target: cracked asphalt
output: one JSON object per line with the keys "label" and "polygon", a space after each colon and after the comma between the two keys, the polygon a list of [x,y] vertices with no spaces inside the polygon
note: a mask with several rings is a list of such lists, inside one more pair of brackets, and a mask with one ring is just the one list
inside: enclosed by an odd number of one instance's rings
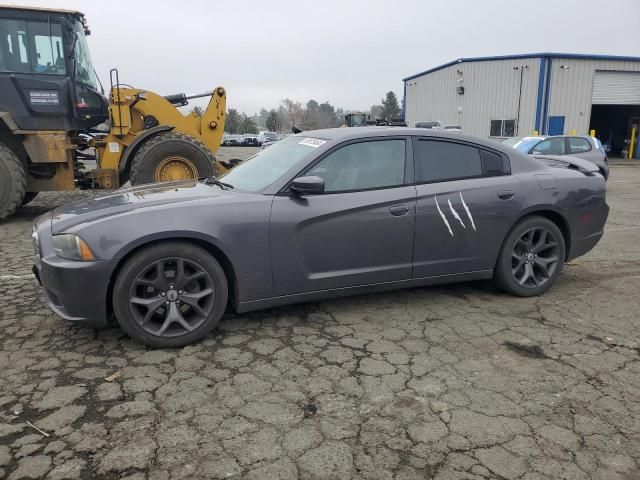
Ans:
{"label": "cracked asphalt", "polygon": [[225,319],[219,329],[199,344],[175,350],[151,350],[132,342],[116,327],[97,332],[65,322],[47,309],[30,273],[31,257],[30,227],[33,217],[57,205],[88,194],[83,192],[43,194],[0,227],[0,478],[93,478],[164,479],[185,478],[302,479],[640,479],[640,166],[613,166],[607,194],[611,212],[605,237],[594,251],[566,266],[558,283],[543,297],[522,300],[500,293],[488,282],[416,289],[279,308]]}

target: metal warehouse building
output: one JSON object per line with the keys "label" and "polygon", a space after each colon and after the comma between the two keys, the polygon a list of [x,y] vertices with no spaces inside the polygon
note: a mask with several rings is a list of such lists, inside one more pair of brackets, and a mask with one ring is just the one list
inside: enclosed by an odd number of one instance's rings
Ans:
{"label": "metal warehouse building", "polygon": [[463,58],[408,77],[404,79],[405,119],[411,127],[418,121],[440,121],[445,124],[460,125],[465,133],[481,136],[504,137],[530,134],[537,132],[544,134],[587,134],[593,129],[602,142],[610,146],[612,153],[619,154],[628,147],[632,127],[640,124],[640,57],[626,57],[545,53],[493,57]]}

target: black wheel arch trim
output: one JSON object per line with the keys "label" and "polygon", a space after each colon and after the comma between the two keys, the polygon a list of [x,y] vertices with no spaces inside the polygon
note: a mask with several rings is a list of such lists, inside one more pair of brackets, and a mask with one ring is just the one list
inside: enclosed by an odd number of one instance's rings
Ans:
{"label": "black wheel arch trim", "polygon": [[565,212],[564,212],[556,206],[549,204],[539,204],[530,206],[522,210],[519,215],[515,220],[509,230],[509,234],[517,224],[523,220],[523,218],[536,215],[545,217],[557,225],[563,236],[565,243],[565,261],[570,258],[571,242],[571,226]]}
{"label": "black wheel arch trim", "polygon": [[112,301],[113,289],[117,276],[125,263],[130,258],[138,252],[145,248],[155,244],[169,242],[189,242],[201,247],[211,254],[218,262],[224,271],[228,283],[229,299],[230,302],[236,309],[239,302],[239,296],[237,275],[232,263],[228,255],[220,245],[213,238],[191,231],[168,231],[139,238],[123,247],[113,256],[112,261],[117,262],[110,275],[106,296],[106,302],[108,315],[113,314],[113,306]]}
{"label": "black wheel arch trim", "polygon": [[155,127],[145,130],[139,134],[133,141],[124,151],[120,161],[119,169],[119,173],[121,177],[128,171],[132,159],[139,148],[146,140],[160,133],[172,131],[175,127],[168,125],[160,125]]}

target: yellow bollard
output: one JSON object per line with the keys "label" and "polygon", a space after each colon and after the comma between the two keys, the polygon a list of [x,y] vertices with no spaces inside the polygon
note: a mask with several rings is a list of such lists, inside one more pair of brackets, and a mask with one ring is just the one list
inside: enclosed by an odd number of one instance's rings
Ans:
{"label": "yellow bollard", "polygon": [[574,130],[571,130],[571,135],[576,135],[576,129],[572,129]]}
{"label": "yellow bollard", "polygon": [[590,135],[591,137],[595,137],[596,135],[596,131],[597,130],[594,129],[590,130]]}
{"label": "yellow bollard", "polygon": [[636,127],[633,127],[631,131],[630,144],[629,143],[628,159],[633,159],[634,149],[635,151],[636,135]]}

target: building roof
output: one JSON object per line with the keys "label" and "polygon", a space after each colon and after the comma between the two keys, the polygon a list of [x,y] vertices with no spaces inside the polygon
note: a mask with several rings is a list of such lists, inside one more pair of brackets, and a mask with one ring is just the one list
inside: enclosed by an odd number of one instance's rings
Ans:
{"label": "building roof", "polygon": [[551,58],[577,59],[590,60],[603,60],[626,61],[635,61],[640,62],[640,57],[604,55],[586,54],[558,53],[543,52],[538,53],[518,54],[512,55],[496,56],[476,57],[460,58],[450,62],[409,76],[403,79],[404,82],[448,67],[454,65],[467,62],[475,62],[501,60],[519,59],[528,58],[540,58],[544,57]]}

